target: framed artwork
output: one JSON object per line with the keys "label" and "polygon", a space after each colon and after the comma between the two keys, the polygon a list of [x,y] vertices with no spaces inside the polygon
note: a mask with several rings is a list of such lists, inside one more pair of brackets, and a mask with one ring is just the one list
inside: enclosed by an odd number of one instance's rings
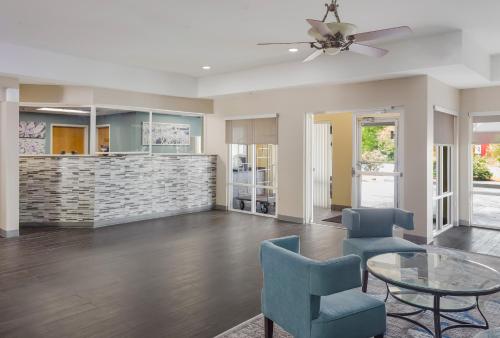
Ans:
{"label": "framed artwork", "polygon": [[46,130],[46,124],[45,122],[33,121],[20,121],[19,124],[19,138],[43,139],[45,138]]}
{"label": "framed artwork", "polygon": [[38,155],[45,154],[45,141],[44,139],[36,138],[20,138],[19,141],[19,154],[22,155]]}
{"label": "framed artwork", "polygon": [[[153,122],[151,130],[152,134],[152,145],[181,145],[186,146],[190,145],[190,125],[186,124],[160,123],[158,122]],[[143,122],[142,129],[142,145],[149,145],[149,134],[150,130],[149,126],[149,122]]]}

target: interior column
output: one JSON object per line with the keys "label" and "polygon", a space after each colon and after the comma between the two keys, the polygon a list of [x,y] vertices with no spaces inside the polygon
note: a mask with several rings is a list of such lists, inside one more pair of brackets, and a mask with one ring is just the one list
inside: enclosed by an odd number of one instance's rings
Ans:
{"label": "interior column", "polygon": [[19,172],[18,141],[19,107],[19,89],[16,82],[15,86],[11,84],[6,85],[4,81],[0,77],[0,180],[0,236],[5,237],[14,237],[19,235]]}

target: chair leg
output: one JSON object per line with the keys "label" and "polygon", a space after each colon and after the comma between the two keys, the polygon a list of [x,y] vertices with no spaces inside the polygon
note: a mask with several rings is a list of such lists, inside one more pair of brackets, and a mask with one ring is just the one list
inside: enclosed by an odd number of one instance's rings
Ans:
{"label": "chair leg", "polygon": [[368,270],[363,270],[362,277],[362,290],[365,294],[367,292],[368,282],[369,273]]}
{"label": "chair leg", "polygon": [[273,321],[266,317],[264,317],[264,318],[265,338],[272,338],[273,336]]}

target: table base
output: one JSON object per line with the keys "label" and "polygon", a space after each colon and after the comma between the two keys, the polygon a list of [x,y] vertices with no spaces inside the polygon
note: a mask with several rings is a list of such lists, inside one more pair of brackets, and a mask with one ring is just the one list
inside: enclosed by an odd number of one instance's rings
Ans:
{"label": "table base", "polygon": [[[437,295],[434,295],[434,305],[432,311],[434,314],[434,332],[424,324],[421,323],[416,320],[409,317],[423,313],[429,310],[429,309],[419,307],[418,305],[405,303],[406,304],[418,308],[416,311],[404,313],[387,313],[387,316],[401,319],[409,322],[423,329],[431,335],[437,338],[441,338],[443,332],[458,328],[470,328],[487,329],[489,328],[489,324],[486,318],[482,312],[479,305],[479,297],[475,297],[476,300],[474,308],[476,308],[484,321],[484,324],[480,325],[468,322],[453,318],[442,313],[442,310],[440,305],[441,301],[441,296]],[[442,329],[441,326],[441,318],[454,322],[455,324],[446,327]],[[391,293],[387,284],[387,292],[385,302],[387,302],[389,295],[394,297],[397,301],[401,301]],[[463,311],[467,311],[471,309],[466,309]],[[449,311],[452,312],[459,312],[457,311]]]}

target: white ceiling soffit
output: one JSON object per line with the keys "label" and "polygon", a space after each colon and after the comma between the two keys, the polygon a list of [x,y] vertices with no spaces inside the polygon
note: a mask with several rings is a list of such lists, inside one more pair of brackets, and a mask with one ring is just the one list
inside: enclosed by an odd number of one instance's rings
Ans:
{"label": "white ceiling soffit", "polygon": [[292,62],[261,67],[243,71],[205,77],[199,79],[199,97],[209,97],[244,92],[282,88],[286,87],[341,83],[370,80],[412,75],[425,74],[432,76],[454,87],[463,88],[492,85],[495,76],[499,76],[500,60],[490,57],[488,52],[477,46],[466,35],[459,31],[408,39],[378,45],[391,51],[384,58],[374,58],[348,53],[335,56],[323,56],[310,63]]}
{"label": "white ceiling soffit", "polygon": [[149,70],[141,68],[121,65],[61,54],[33,48],[4,43],[0,43],[0,74],[19,78],[22,83],[68,84],[100,87],[156,94],[187,97],[197,97],[197,79],[190,76],[162,71]]}
{"label": "white ceiling soffit", "polygon": [[389,54],[382,58],[373,58],[347,53],[335,56],[322,56],[313,62],[305,64],[299,61],[274,64],[241,71],[197,78],[186,75],[120,65],[60,54],[32,48],[0,43],[0,74],[18,77],[22,83],[68,84],[101,87],[183,97],[212,97],[243,92],[301,86],[356,82],[426,74],[457,88],[469,88],[495,85],[500,82],[500,55],[491,56],[477,44],[475,40],[459,31],[451,32],[377,44],[390,50]]}

